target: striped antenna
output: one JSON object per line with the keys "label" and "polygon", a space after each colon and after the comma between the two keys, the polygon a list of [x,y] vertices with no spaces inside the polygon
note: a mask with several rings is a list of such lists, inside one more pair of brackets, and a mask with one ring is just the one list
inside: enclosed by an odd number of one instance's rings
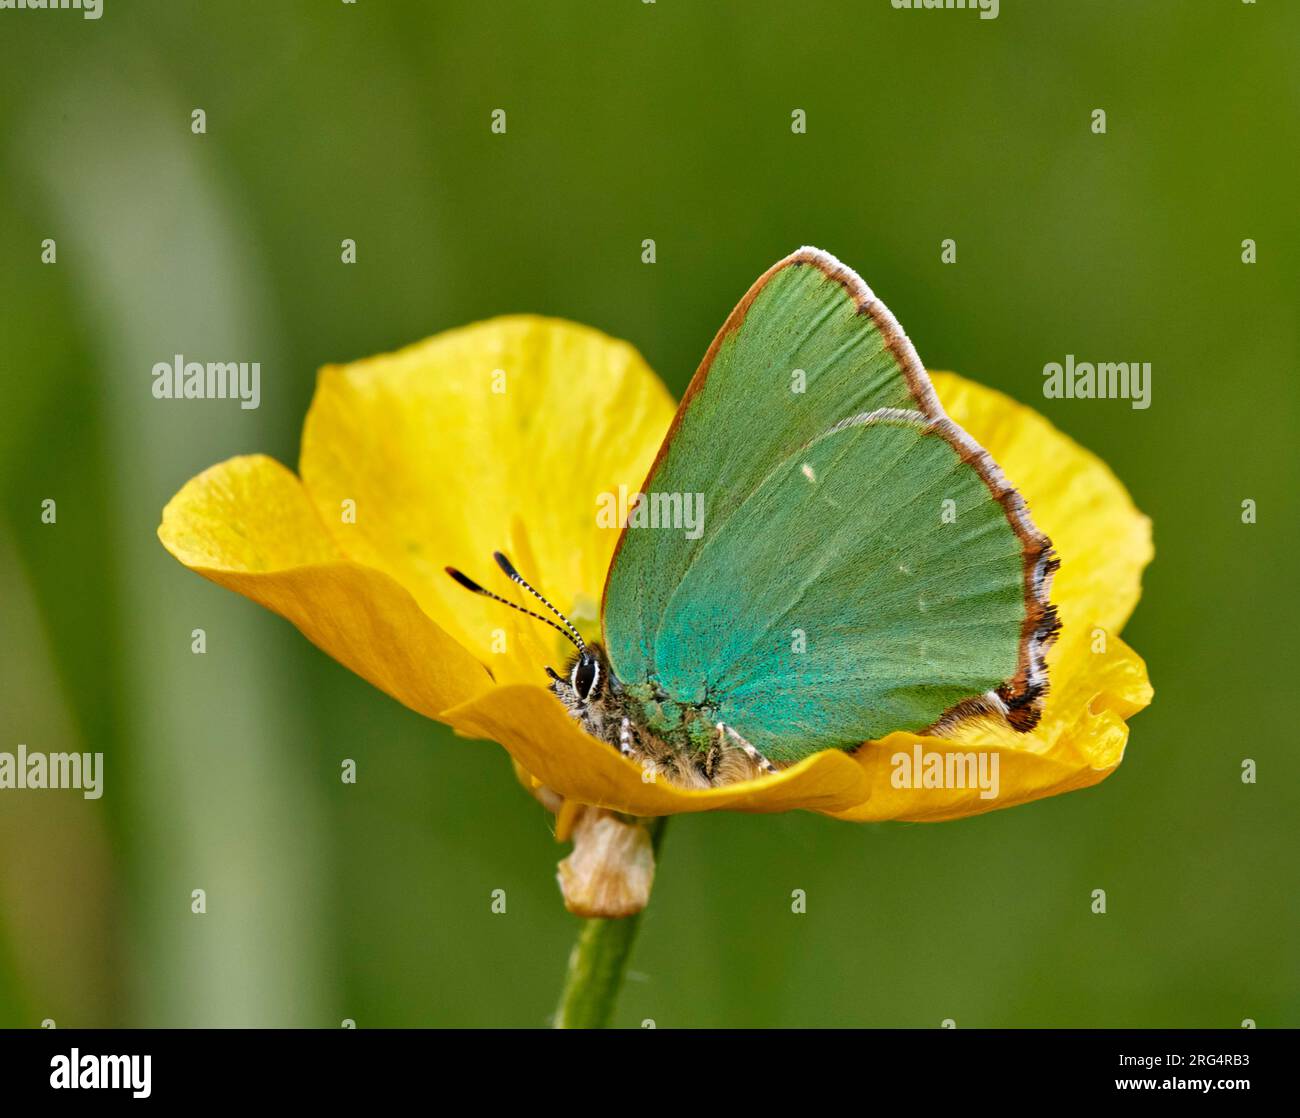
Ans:
{"label": "striped antenna", "polygon": [[581,636],[564,615],[531,586],[519,576],[505,556],[498,552],[494,554],[502,568],[512,580],[529,590],[561,619],[563,626],[543,615],[518,605],[487,589],[456,568],[449,566],[445,567],[446,573],[461,586],[474,593],[494,600],[555,628],[581,651],[585,651],[586,647]]}
{"label": "striped antenna", "polygon": [[564,614],[521,576],[507,557],[501,551],[494,551],[493,556],[502,571],[513,581],[532,594],[560,619],[571,635],[573,641],[580,650],[585,650],[585,644],[580,634]]}

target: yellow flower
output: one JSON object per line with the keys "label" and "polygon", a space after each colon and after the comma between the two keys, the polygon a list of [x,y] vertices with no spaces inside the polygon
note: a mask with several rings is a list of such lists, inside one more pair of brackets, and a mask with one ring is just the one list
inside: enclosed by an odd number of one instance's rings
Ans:
{"label": "yellow flower", "polygon": [[[458,587],[443,571],[449,564],[487,581],[498,548],[588,634],[599,635],[598,602],[618,532],[598,526],[592,495],[640,487],[675,410],[665,389],[633,348],[582,325],[517,315],[453,330],[393,354],[323,369],[304,429],[298,476],[264,455],[232,458],[191,479],[165,508],[158,535],[185,566],[284,615],[321,649],[401,702],[467,736],[502,742],[535,790],[641,817],[721,809],[767,812],[804,808],[849,820],[944,820],[1093,785],[1119,765],[1127,738],[1126,718],[1149,703],[1152,693],[1142,660],[1117,636],[1140,595],[1140,573],[1151,557],[1150,526],[1105,464],[1063,435],[1032,410],[950,373],[934,374],[936,391],[948,413],[986,448],[1027,498],[1037,524],[1053,539],[1063,564],[1052,589],[1065,628],[1048,657],[1052,686],[1040,724],[1031,734],[971,721],[944,740],[897,732],[854,752],[825,751],[769,777],[699,792],[643,780],[641,768],[582,731],[545,687],[544,664],[562,665],[568,646],[551,630]],[[999,795],[984,799],[979,788],[896,788],[894,758],[919,746],[926,754],[985,752],[999,759]],[[527,602],[501,577],[490,588]]]}

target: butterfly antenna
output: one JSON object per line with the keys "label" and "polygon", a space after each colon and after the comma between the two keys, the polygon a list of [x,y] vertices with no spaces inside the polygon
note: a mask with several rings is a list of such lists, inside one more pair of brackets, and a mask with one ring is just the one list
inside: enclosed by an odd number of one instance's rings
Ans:
{"label": "butterfly antenna", "polygon": [[[454,567],[447,566],[444,571],[460,585],[474,593],[494,600],[547,624],[561,633],[581,651],[586,649],[581,637],[571,626],[567,628],[557,624],[548,617],[525,608],[494,593],[482,586]],[[567,627],[569,622],[560,615]]]}
{"label": "butterfly antenna", "polygon": [[513,581],[535,596],[539,600],[554,614],[558,617],[571,635],[574,642],[580,650],[585,649],[585,645],[578,631],[564,614],[521,576],[507,557],[501,551],[494,551],[493,556],[501,570]]}

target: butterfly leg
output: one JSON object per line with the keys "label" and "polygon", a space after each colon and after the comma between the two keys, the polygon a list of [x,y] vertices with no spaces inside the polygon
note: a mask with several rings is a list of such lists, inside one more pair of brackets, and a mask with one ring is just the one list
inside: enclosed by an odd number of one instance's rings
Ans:
{"label": "butterfly leg", "polygon": [[731,727],[722,722],[718,722],[716,727],[723,741],[728,736],[743,750],[753,764],[761,771],[766,774],[775,774],[779,770],[750,743]]}
{"label": "butterfly leg", "polygon": [[704,757],[701,766],[705,779],[712,785],[722,756],[721,742],[711,745]]}
{"label": "butterfly leg", "polygon": [[629,717],[622,717],[619,735],[619,745],[620,751],[625,757],[634,758],[635,754],[632,743],[632,737]]}

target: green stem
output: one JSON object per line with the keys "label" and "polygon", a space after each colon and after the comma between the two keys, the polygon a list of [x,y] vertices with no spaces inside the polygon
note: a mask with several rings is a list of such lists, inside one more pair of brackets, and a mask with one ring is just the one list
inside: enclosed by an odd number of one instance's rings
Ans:
{"label": "green stem", "polygon": [[[605,1028],[611,1018],[623,980],[627,960],[640,923],[640,913],[620,919],[592,918],[585,919],[569,957],[567,973],[554,1021],[556,1028]],[[657,861],[665,822],[663,817],[642,822],[649,832]]]}

